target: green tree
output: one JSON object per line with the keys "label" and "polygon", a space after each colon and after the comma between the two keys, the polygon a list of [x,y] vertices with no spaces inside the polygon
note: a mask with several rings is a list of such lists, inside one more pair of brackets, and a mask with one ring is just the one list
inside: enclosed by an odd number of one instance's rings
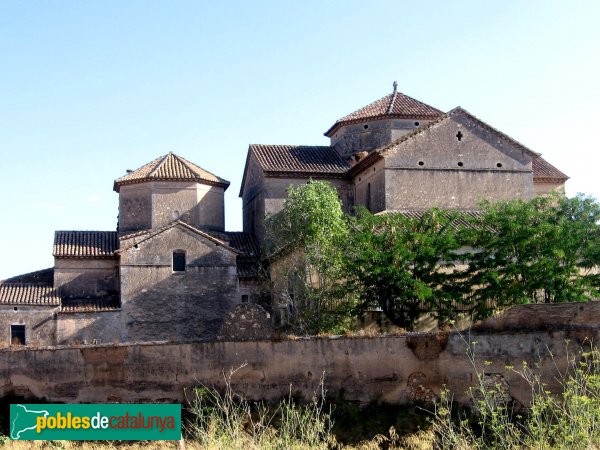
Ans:
{"label": "green tree", "polygon": [[455,270],[456,253],[462,245],[458,239],[455,224],[458,214],[434,209],[423,213],[420,217],[409,217],[396,213],[375,215],[364,209],[360,209],[350,225],[351,232],[346,251],[346,288],[357,293],[360,299],[359,310],[380,307],[393,324],[410,330],[421,314],[426,311],[434,313],[439,320],[443,321],[453,314],[453,303],[461,300],[463,293],[459,275]]}
{"label": "green tree", "polygon": [[571,199],[554,196],[545,196],[526,201],[516,200],[482,204],[483,215],[466,232],[468,241],[474,250],[464,256],[469,265],[468,275],[472,302],[475,307],[476,317],[490,316],[493,308],[522,303],[584,301],[598,294],[598,278],[594,271],[598,264],[600,205],[593,199],[581,196]]}
{"label": "green tree", "polygon": [[295,332],[315,334],[321,332],[340,332],[349,325],[351,318],[349,314],[349,296],[341,291],[339,281],[343,276],[343,263],[342,244],[347,238],[348,231],[346,221],[336,189],[325,181],[311,181],[305,184],[289,187],[283,210],[279,213],[266,219],[266,240],[267,254],[274,255],[285,268],[282,275],[285,279],[279,281],[279,286],[283,286],[282,292],[278,293],[289,306],[292,312],[292,325]]}

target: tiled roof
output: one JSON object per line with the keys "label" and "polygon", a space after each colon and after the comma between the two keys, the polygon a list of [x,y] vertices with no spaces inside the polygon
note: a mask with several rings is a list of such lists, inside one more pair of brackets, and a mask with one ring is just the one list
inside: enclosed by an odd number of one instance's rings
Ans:
{"label": "tiled roof", "polygon": [[102,297],[104,298],[84,299],[67,299],[63,300],[61,312],[89,312],[108,311],[115,310],[120,308],[118,297]]}
{"label": "tiled roof", "polygon": [[117,253],[121,253],[148,240],[153,238],[158,235],[173,227],[180,226],[209,240],[239,255],[240,251],[223,240],[223,233],[205,231],[198,229],[191,225],[180,220],[175,220],[161,227],[150,230],[145,230],[138,232],[122,235],[120,238],[122,244],[117,251]]}
{"label": "tiled roof", "polygon": [[117,232],[113,231],[56,231],[54,241],[53,256],[65,258],[110,258],[114,257],[114,253],[119,247],[118,245]]}
{"label": "tiled roof", "polygon": [[260,253],[260,249],[257,241],[255,237],[252,233],[242,232],[226,232],[224,233],[229,241],[229,245],[235,249],[243,253],[244,256],[255,257],[259,257]]}
{"label": "tiled roof", "polygon": [[238,257],[237,266],[237,271],[238,277],[245,278],[255,278],[259,277],[259,260],[244,259],[240,260]]}
{"label": "tiled roof", "polygon": [[340,157],[333,147],[327,146],[305,146],[283,145],[266,145],[254,144],[250,146],[249,151],[253,152],[261,166],[266,172],[295,172],[313,174],[313,173],[326,174],[343,174],[350,168],[349,164]]}
{"label": "tiled roof", "polygon": [[260,248],[254,234],[245,232],[210,232],[210,235],[220,240],[227,242],[233,248],[241,253],[236,257],[237,271],[238,276],[244,278],[254,278],[259,276],[259,266]]}
{"label": "tiled roof", "polygon": [[394,92],[352,113],[341,118],[324,134],[329,137],[341,126],[347,124],[361,122],[367,120],[390,118],[398,118],[415,119],[432,120],[444,114],[443,112],[431,106],[399,92]]}
{"label": "tiled roof", "polygon": [[538,156],[533,158],[532,164],[533,168],[533,177],[534,181],[566,181],[569,177],[545,160],[542,157]]}
{"label": "tiled roof", "polygon": [[170,152],[169,154],[162,156],[139,168],[115,180],[114,190],[118,192],[121,185],[139,183],[149,181],[194,181],[223,187],[226,189],[230,183],[187,160]]}
{"label": "tiled roof", "polygon": [[42,270],[14,276],[1,281],[0,283],[26,283],[43,284],[52,285],[54,280],[54,268],[48,268]]}
{"label": "tiled roof", "polygon": [[44,284],[30,283],[0,283],[0,304],[22,304],[29,305],[52,306],[56,306],[60,305],[60,298],[53,286]]}
{"label": "tiled roof", "polygon": [[[482,212],[475,210],[460,210],[462,211],[443,211],[443,214],[451,214],[457,212],[457,216],[450,224],[451,227],[456,230],[467,228],[471,228],[474,226],[472,220],[482,217]],[[421,210],[387,210],[376,214],[378,215],[387,214],[400,214],[409,219],[421,219],[425,213],[429,211]]]}

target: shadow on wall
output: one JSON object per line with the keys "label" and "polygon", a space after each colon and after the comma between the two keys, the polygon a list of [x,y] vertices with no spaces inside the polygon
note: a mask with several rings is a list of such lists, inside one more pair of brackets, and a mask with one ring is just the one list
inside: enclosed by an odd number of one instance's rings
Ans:
{"label": "shadow on wall", "polygon": [[[125,341],[148,341],[163,340],[176,342],[215,339],[228,312],[236,304],[237,288],[237,276],[235,266],[206,266],[188,265],[185,272],[173,273],[170,267],[148,267],[140,266],[123,268],[122,273],[123,285],[136,286],[132,289],[124,290],[121,299],[121,324]],[[193,264],[201,262],[197,259]]]}

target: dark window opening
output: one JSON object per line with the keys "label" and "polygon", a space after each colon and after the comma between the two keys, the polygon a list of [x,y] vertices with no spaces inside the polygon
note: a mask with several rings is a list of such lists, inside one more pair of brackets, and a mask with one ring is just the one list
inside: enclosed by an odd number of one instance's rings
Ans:
{"label": "dark window opening", "polygon": [[373,169],[374,173],[376,170],[375,166]]}
{"label": "dark window opening", "polygon": [[417,121],[418,122],[414,122],[414,126],[417,127],[421,124]]}
{"label": "dark window opening", "polygon": [[460,129],[456,135],[457,140],[460,141],[462,140],[463,136],[462,131],[461,133]]}
{"label": "dark window opening", "polygon": [[461,167],[463,167],[463,162],[458,162],[458,166]]}
{"label": "dark window opening", "polygon": [[366,206],[369,211],[371,211],[371,183],[368,183],[367,188],[366,202]]}
{"label": "dark window opening", "polygon": [[172,268],[173,272],[184,272],[186,269],[186,261],[185,252],[181,251],[174,251],[173,254],[173,264]]}
{"label": "dark window opening", "polygon": [[242,294],[241,301],[243,303],[248,303],[249,299],[249,296],[245,294],[243,296]]}
{"label": "dark window opening", "polygon": [[19,308],[15,306],[14,309],[14,311],[17,311],[18,309]]}
{"label": "dark window opening", "polygon": [[11,345],[26,345],[25,334],[25,325],[11,325]]}
{"label": "dark window opening", "polygon": [[423,161],[419,161],[418,164],[419,166],[423,166],[424,164],[424,162]]}
{"label": "dark window opening", "polygon": [[367,124],[366,125],[365,124],[363,128],[365,129],[368,129],[369,127],[369,125]]}
{"label": "dark window opening", "polygon": [[499,168],[503,167],[502,166],[502,163],[498,163],[495,165]]}

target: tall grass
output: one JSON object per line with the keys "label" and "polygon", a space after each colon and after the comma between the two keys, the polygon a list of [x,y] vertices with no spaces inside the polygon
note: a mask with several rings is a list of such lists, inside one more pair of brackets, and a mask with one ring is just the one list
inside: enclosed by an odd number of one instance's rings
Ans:
{"label": "tall grass", "polygon": [[324,449],[336,447],[336,440],[331,432],[332,424],[330,411],[325,410],[325,394],[322,381],[319,390],[307,404],[299,404],[290,396],[280,402],[273,408],[261,402],[250,402],[232,390],[230,379],[233,371],[225,379],[225,392],[220,392],[215,389],[205,387],[195,388],[189,400],[191,417],[186,426],[186,432],[191,439],[199,442],[202,448],[211,449]]}
{"label": "tall grass", "polygon": [[[524,363],[521,369],[510,368],[527,382],[531,390],[532,398],[530,405],[522,410],[516,410],[510,399],[506,397],[505,387],[498,383],[490,384],[483,372],[476,370],[476,382],[469,392],[474,405],[471,414],[456,414],[453,408],[450,392],[443,391],[440,400],[436,405],[432,425],[436,437],[435,448],[451,449],[600,449],[600,350],[590,346],[590,350],[566,354],[570,364],[564,374],[557,371],[557,378],[562,388],[561,395],[552,394],[547,388],[547,384],[535,369]],[[474,352],[470,348],[468,355],[475,368]]]}
{"label": "tall grass", "polygon": [[569,368],[563,373],[556,371],[562,390],[560,395],[551,394],[535,367],[524,365],[519,369],[511,368],[526,381],[531,389],[532,402],[519,410],[512,403],[505,384],[494,382],[476,367],[474,350],[470,344],[468,354],[475,371],[475,382],[469,392],[472,402],[472,411],[459,410],[452,402],[452,393],[443,391],[433,409],[429,429],[401,437],[392,427],[387,435],[372,436],[369,440],[351,446],[338,443],[332,431],[333,422],[330,408],[326,407],[323,383],[308,403],[298,403],[290,396],[275,405],[249,401],[233,391],[230,380],[234,370],[225,379],[225,388],[223,392],[207,387],[196,388],[188,394],[189,418],[185,423],[186,442],[112,443],[42,442],[10,441],[0,436],[0,443],[13,450],[52,448],[93,450],[157,448],[218,449],[248,450],[261,449],[394,449],[417,450],[450,449],[465,450],[494,449],[575,449],[600,449],[600,350],[591,346],[576,353],[568,353]]}

